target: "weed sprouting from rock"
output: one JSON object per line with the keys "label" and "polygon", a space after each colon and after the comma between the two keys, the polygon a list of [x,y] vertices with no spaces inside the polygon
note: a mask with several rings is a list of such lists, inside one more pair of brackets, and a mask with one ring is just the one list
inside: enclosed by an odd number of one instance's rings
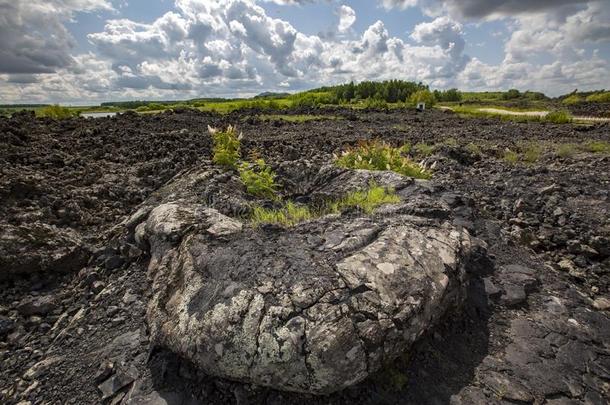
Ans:
{"label": "weed sprouting from rock", "polygon": [[251,223],[255,226],[259,226],[265,224],[274,224],[289,227],[296,225],[302,222],[320,217],[329,214],[339,214],[348,209],[356,209],[370,215],[376,208],[382,205],[396,203],[400,202],[400,198],[396,194],[394,190],[386,188],[371,182],[368,189],[354,191],[337,200],[329,201],[317,210],[304,205],[299,205],[291,201],[286,202],[279,208],[268,208],[257,206],[253,208],[251,219]]}
{"label": "weed sprouting from rock", "polygon": [[335,213],[339,213],[349,208],[357,208],[369,214],[376,208],[382,205],[396,203],[400,202],[400,198],[395,194],[394,190],[390,190],[372,183],[367,190],[357,191],[352,192],[337,201],[330,203],[329,208],[330,212]]}
{"label": "weed sprouting from rock", "polygon": [[275,181],[276,176],[275,174],[262,158],[257,158],[253,164],[242,162],[238,169],[241,180],[246,187],[248,193],[256,196],[274,199],[276,198],[277,188]]}
{"label": "weed sprouting from rock", "polygon": [[504,158],[502,159],[511,164],[514,164],[518,162],[519,158],[518,154],[515,152],[511,150],[507,149],[504,153],[503,157]]}
{"label": "weed sprouting from rock", "polygon": [[527,163],[532,164],[539,160],[539,159],[542,154],[542,147],[536,144],[530,143],[524,147],[523,154],[523,161]]}
{"label": "weed sprouting from rock", "polygon": [[593,141],[589,142],[584,145],[586,150],[593,153],[610,153],[610,142],[604,141]]}
{"label": "weed sprouting from rock", "polygon": [[557,156],[564,158],[572,156],[578,152],[578,145],[573,143],[568,143],[564,144],[561,144],[556,147],[556,152]]}
{"label": "weed sprouting from rock", "polygon": [[426,157],[432,155],[436,149],[435,145],[431,145],[424,143],[419,142],[415,145],[413,149],[416,154],[421,157]]}
{"label": "weed sprouting from rock", "polygon": [[213,163],[234,168],[237,167],[237,163],[240,158],[240,142],[242,138],[242,134],[238,135],[234,127],[230,125],[225,131],[220,131],[208,126],[208,130],[212,136],[214,144],[213,147]]}
{"label": "weed sprouting from rock", "polygon": [[409,152],[410,146],[407,145],[401,148],[395,148],[381,141],[369,141],[367,142],[361,142],[357,147],[346,150],[337,158],[336,163],[338,166],[350,169],[379,170],[390,170],[406,176],[422,179],[429,179],[432,175],[403,155]]}
{"label": "weed sprouting from rock", "polygon": [[254,207],[252,214],[251,221],[254,226],[259,226],[265,224],[274,224],[289,227],[308,220],[314,217],[314,215],[310,208],[306,206],[298,205],[291,201],[289,201],[280,208],[279,209],[260,207],[261,206]]}

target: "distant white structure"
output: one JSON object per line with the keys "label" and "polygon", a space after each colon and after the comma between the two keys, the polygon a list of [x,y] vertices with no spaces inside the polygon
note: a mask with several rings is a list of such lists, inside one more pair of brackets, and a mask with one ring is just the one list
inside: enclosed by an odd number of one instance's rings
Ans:
{"label": "distant white structure", "polygon": [[423,112],[425,109],[425,102],[419,102],[417,105],[417,110],[421,112]]}

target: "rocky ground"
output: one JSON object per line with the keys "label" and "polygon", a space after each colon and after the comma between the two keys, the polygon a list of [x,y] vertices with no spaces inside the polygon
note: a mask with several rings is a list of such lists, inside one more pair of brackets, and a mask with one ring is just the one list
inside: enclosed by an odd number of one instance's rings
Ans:
{"label": "rocky ground", "polygon": [[[558,144],[585,143],[592,140],[610,141],[609,125],[559,125],[460,118],[449,112],[387,112],[339,110],[320,113],[341,118],[294,123],[259,120],[255,111],[224,116],[184,111],[143,116],[128,114],[110,118],[51,121],[23,114],[0,121],[0,280],[0,398],[2,403],[172,403],[318,403],[322,404],[381,403],[433,404],[456,403],[606,404],[610,393],[610,294],[610,156],[578,148],[562,157],[555,152]],[[438,146],[430,156],[414,156],[435,171],[426,195],[440,199],[452,210],[453,225],[484,241],[493,264],[471,278],[465,305],[441,319],[407,354],[387,363],[360,383],[328,396],[289,393],[207,376],[190,362],[151,343],[151,331],[146,321],[147,305],[156,295],[147,275],[150,257],[145,247],[125,238],[149,213],[139,208],[164,201],[163,185],[205,165],[212,151],[207,126],[223,126],[235,123],[244,134],[244,155],[256,151],[281,175],[283,190],[293,196],[305,194],[304,184],[312,184],[316,169],[332,161],[332,155],[363,139],[380,138],[395,144],[424,142]],[[540,155],[530,162],[509,162],[502,158],[507,148],[526,154],[533,144],[540,147]],[[211,182],[200,201],[217,204],[218,191]],[[325,233],[313,225],[311,235]]]}

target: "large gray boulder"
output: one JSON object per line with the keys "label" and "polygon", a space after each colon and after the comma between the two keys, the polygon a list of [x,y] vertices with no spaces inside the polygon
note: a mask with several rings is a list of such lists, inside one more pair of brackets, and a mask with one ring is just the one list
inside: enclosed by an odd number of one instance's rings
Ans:
{"label": "large gray boulder", "polygon": [[[152,295],[146,315],[153,341],[189,360],[210,375],[272,387],[276,389],[317,394],[327,394],[355,384],[381,368],[384,363],[405,352],[442,317],[459,306],[463,299],[470,265],[481,253],[480,245],[465,229],[453,225],[452,205],[456,206],[454,194],[449,199],[437,194],[428,186],[389,172],[335,171],[322,169],[319,184],[312,182],[310,196],[339,196],[354,188],[364,188],[372,181],[396,188],[404,202],[378,208],[372,215],[353,212],[322,217],[287,229],[271,226],[255,229],[246,222],[228,216],[196,199],[208,183],[203,183],[187,192],[166,192],[163,199],[157,198],[146,219],[135,227],[135,239],[150,249],[149,275],[152,282]],[[187,175],[202,178],[201,172]]]}

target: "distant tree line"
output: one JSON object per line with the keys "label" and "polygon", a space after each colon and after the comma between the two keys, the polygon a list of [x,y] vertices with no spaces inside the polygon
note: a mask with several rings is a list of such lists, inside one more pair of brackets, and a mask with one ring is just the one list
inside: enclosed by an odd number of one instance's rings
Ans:
{"label": "distant tree line", "polygon": [[403,102],[407,101],[412,94],[420,90],[428,90],[428,86],[421,83],[410,82],[401,80],[390,80],[381,82],[365,81],[356,84],[353,82],[341,85],[324,87],[314,90],[314,92],[329,92],[332,96],[332,100],[336,103],[348,103],[357,100],[364,100],[371,99],[384,101],[390,103]]}

